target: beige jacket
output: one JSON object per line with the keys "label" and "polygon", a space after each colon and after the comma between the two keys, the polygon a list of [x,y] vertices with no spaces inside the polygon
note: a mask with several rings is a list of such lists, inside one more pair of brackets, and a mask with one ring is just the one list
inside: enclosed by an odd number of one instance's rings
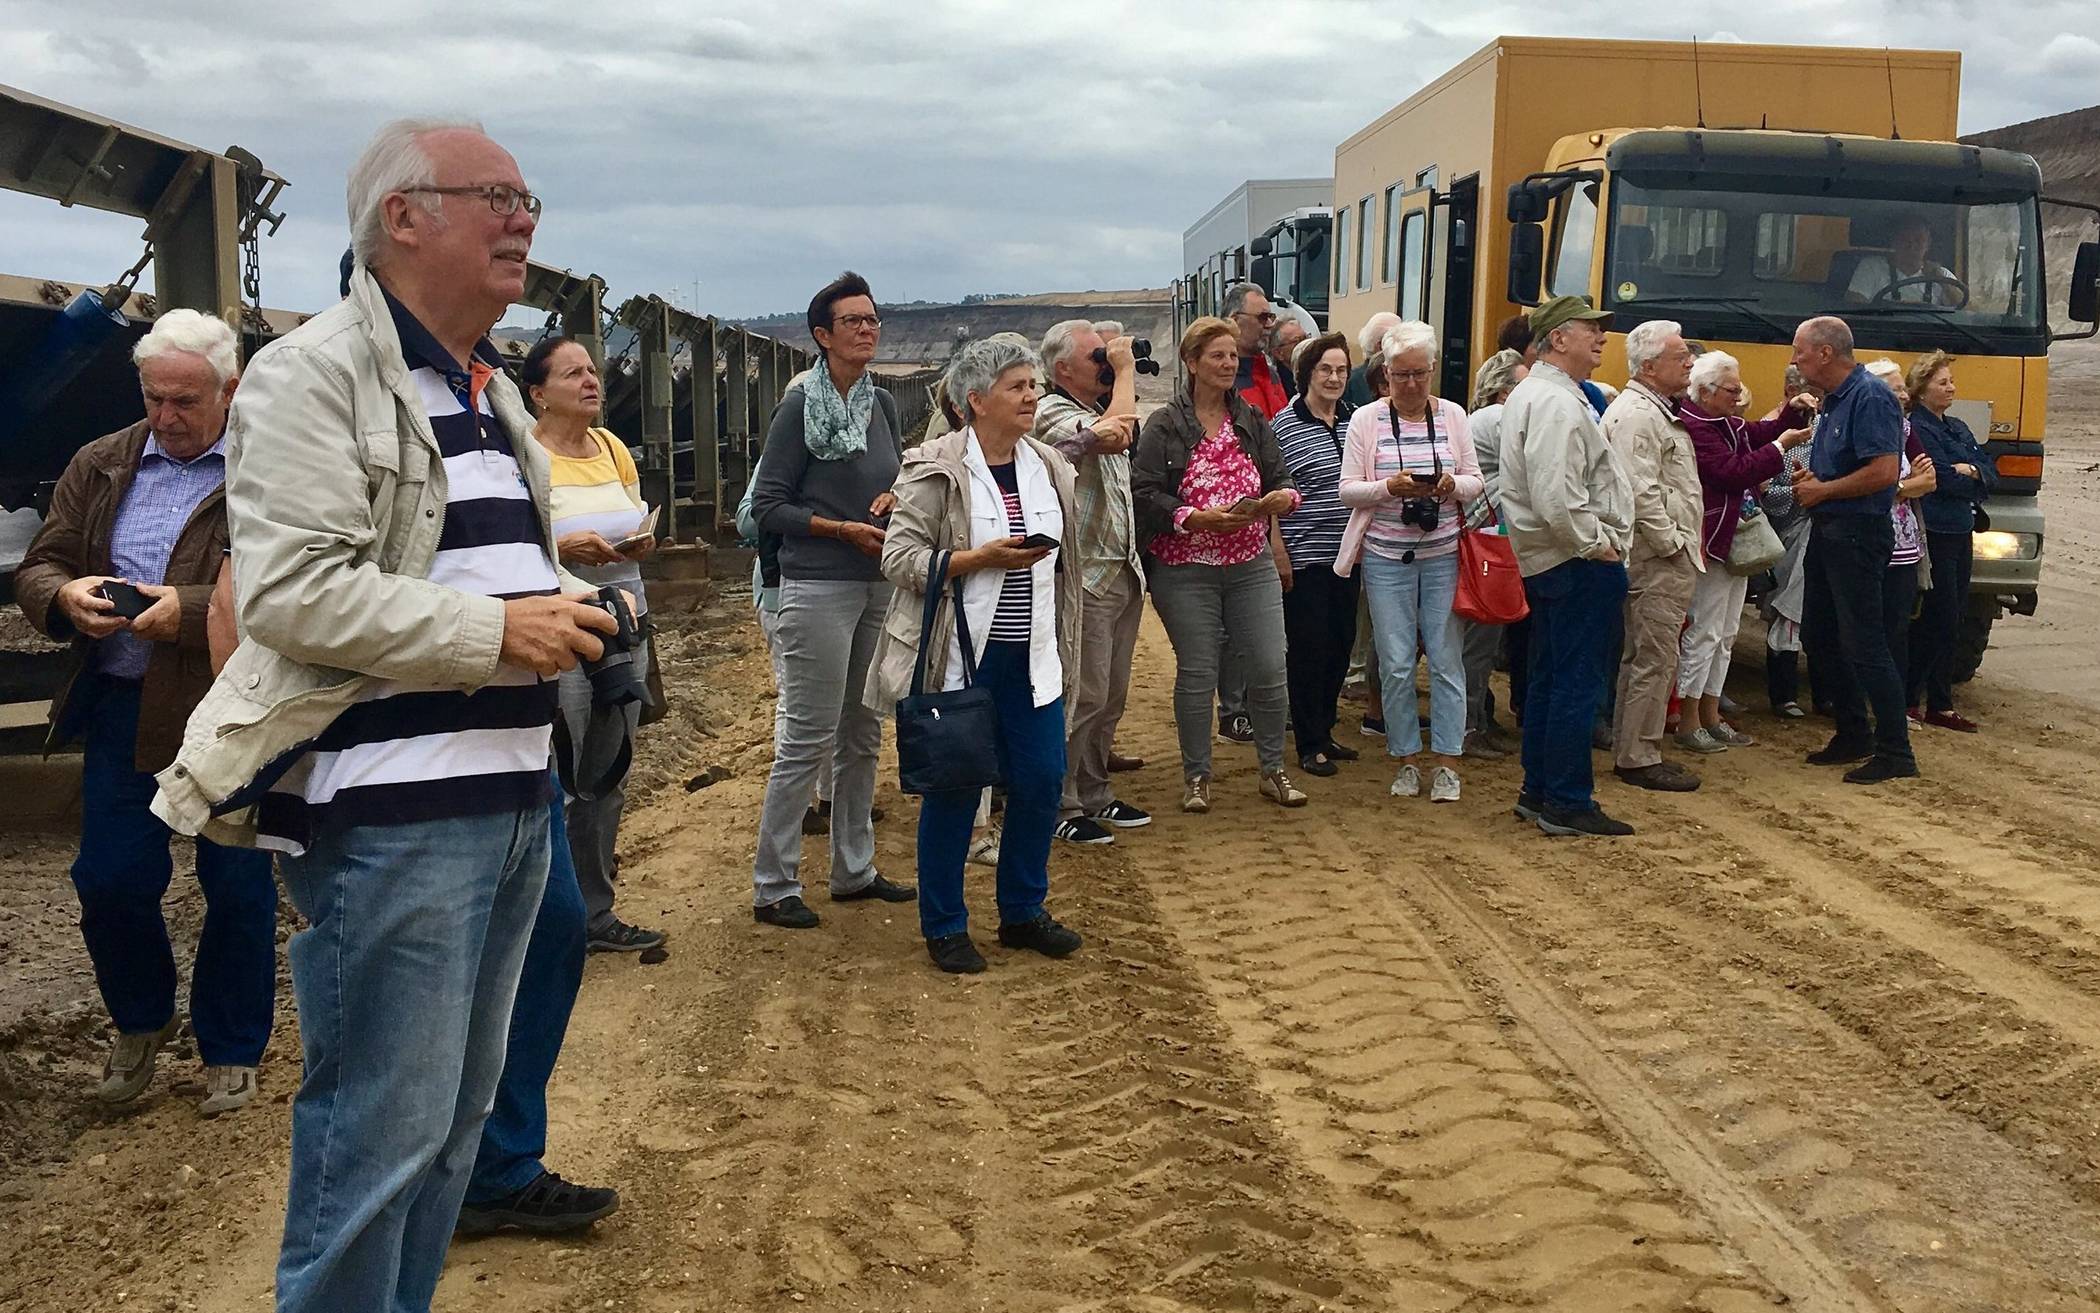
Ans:
{"label": "beige jacket", "polygon": [[1607,408],[1601,421],[1604,434],[1617,452],[1633,491],[1634,523],[1629,566],[1656,559],[1667,560],[1687,551],[1696,571],[1705,572],[1704,552],[1697,550],[1704,511],[1704,498],[1694,447],[1688,432],[1667,401],[1643,383],[1634,380]]}
{"label": "beige jacket", "polygon": [[1590,404],[1573,379],[1550,362],[1540,361],[1506,401],[1501,422],[1501,504],[1503,519],[1524,577],[1536,576],[1571,559],[1598,559],[1608,550],[1627,557],[1633,516],[1633,494],[1616,452],[1603,435]]}
{"label": "beige jacket", "polygon": [[[920,642],[927,577],[935,550],[964,551],[971,547],[970,506],[971,477],[966,465],[968,429],[935,437],[906,452],[894,491],[897,498],[881,557],[883,573],[896,586],[863,695],[867,706],[881,716],[893,715],[897,701],[909,693]],[[1083,593],[1078,552],[1058,551],[1055,590],[1057,650],[1062,672],[1064,706],[1068,717],[1077,691]],[[1029,436],[1021,439],[1042,459],[1055,490],[1065,525],[1077,524],[1074,508],[1075,472],[1055,449]],[[931,691],[944,687],[954,631],[953,606],[940,606],[927,640],[930,644],[925,687]]]}
{"label": "beige jacket", "polygon": [[[152,810],[174,829],[226,844],[253,846],[256,803],[272,778],[265,769],[285,764],[332,723],[375,678],[471,691],[496,673],[504,626],[503,602],[430,583],[426,577],[442,531],[447,492],[444,466],[378,282],[359,266],[346,299],[258,352],[245,371],[229,418],[226,498],[241,642],[188,721],[176,762],[160,772]],[[491,408],[508,432],[550,546],[549,466],[515,384],[500,372],[485,387]],[[587,587],[557,567],[564,589]]]}

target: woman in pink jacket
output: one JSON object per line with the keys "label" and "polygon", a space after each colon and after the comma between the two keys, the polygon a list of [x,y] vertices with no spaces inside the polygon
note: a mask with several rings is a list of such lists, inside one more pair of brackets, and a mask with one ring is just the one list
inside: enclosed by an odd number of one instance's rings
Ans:
{"label": "woman in pink jacket", "polygon": [[1484,485],[1462,405],[1430,395],[1438,337],[1429,325],[1411,320],[1386,334],[1387,396],[1358,408],[1350,422],[1340,472],[1339,498],[1352,511],[1333,570],[1344,577],[1363,561],[1362,589],[1370,613],[1381,672],[1389,754],[1402,762],[1389,791],[1400,798],[1420,796],[1422,741],[1414,691],[1418,647],[1427,654],[1430,674],[1431,749],[1440,759],[1430,785],[1431,802],[1453,802],[1461,797],[1457,764],[1464,747],[1466,692],[1461,635],[1452,613],[1458,578],[1457,551],[1463,504],[1482,495]]}

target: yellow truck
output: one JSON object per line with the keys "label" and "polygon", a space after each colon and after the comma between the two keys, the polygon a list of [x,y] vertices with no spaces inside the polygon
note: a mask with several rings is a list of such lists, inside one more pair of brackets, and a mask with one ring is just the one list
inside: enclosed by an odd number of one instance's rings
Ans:
{"label": "yellow truck", "polygon": [[1814,314],[1839,313],[1852,325],[1862,360],[1884,355],[1904,363],[1935,347],[1955,354],[1960,413],[1995,456],[2001,482],[1977,536],[1975,574],[1959,672],[1973,674],[1999,613],[2033,614],[2045,541],[2040,490],[2050,341],[2093,335],[2100,284],[2100,241],[2079,242],[2065,289],[2047,287],[2039,207],[2064,204],[2100,217],[2100,206],[2048,199],[2032,157],[1955,142],[1961,56],[1957,52],[1504,37],[1491,43],[1337,147],[1330,324],[1353,336],[1373,312],[1390,309],[1440,330],[1442,395],[1466,400],[1473,369],[1492,352],[1502,322],[1548,295],[1585,292],[1617,316],[1600,379],[1624,383],[1623,333],[1648,319],[1678,320],[1689,337],[1737,356],[1758,410],[1777,401],[1794,326]]}

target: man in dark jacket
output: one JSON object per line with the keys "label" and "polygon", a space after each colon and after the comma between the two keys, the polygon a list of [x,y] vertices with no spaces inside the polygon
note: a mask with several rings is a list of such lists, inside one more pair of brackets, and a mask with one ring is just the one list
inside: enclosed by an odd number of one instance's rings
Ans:
{"label": "man in dark jacket", "polygon": [[[159,1051],[177,1033],[176,967],[160,904],[172,876],[168,827],[150,812],[155,773],[174,759],[188,717],[212,681],[206,634],[207,605],[226,545],[223,436],[238,363],[235,336],[223,322],[191,310],[171,310],[135,348],[147,418],[79,450],[60,479],[44,522],[16,574],[15,595],[30,623],[53,639],[72,639],[79,669],[52,705],[50,747],[84,739],[81,846],[71,874],[81,905],[81,929],[117,1033],[97,1091],[106,1103],[128,1102],[149,1086]],[[268,854],[197,840],[197,871],[207,908],[191,981],[191,1019],[206,1072],[205,1116],[236,1110],[251,1101],[274,1007],[276,894]],[[148,606],[127,619],[126,589],[128,583]]]}

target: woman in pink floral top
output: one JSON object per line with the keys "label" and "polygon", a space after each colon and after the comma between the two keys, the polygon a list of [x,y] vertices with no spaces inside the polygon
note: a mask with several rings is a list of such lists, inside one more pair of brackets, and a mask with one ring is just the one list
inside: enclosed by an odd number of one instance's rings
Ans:
{"label": "woman in pink floral top", "polygon": [[1238,364],[1235,329],[1225,320],[1207,317],[1192,323],[1181,341],[1181,357],[1191,385],[1146,421],[1133,454],[1131,487],[1141,549],[1148,555],[1148,585],[1176,653],[1175,711],[1185,780],[1184,811],[1207,812],[1210,804],[1212,713],[1220,661],[1228,633],[1248,675],[1248,709],[1255,733],[1262,796],[1283,806],[1303,806],[1307,797],[1282,770],[1288,704],[1281,582],[1269,546],[1269,521],[1296,510],[1300,500],[1267,422],[1233,393]]}

